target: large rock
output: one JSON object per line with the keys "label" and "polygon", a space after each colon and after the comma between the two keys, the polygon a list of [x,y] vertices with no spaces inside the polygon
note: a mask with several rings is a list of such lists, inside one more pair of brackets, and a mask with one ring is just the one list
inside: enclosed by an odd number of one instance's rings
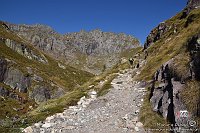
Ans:
{"label": "large rock", "polygon": [[[171,123],[174,124],[180,125],[181,124],[186,124],[187,126],[187,122],[189,119],[190,121],[192,116],[186,117],[188,118],[180,119],[180,116],[176,114],[179,114],[181,110],[187,110],[186,106],[183,103],[180,96],[180,92],[184,89],[184,85],[185,84],[181,83],[181,80],[177,80],[178,78],[174,77],[177,75],[174,73],[173,66],[173,59],[171,59],[160,67],[159,71],[158,69],[157,71],[154,78],[154,83],[152,84],[150,98],[150,102],[152,103],[152,107],[154,111],[158,112],[160,114]],[[155,83],[156,81],[156,85]]]}

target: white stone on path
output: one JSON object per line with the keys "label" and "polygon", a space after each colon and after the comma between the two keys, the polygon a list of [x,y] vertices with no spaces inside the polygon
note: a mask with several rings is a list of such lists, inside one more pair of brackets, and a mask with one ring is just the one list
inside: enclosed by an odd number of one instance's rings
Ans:
{"label": "white stone on path", "polygon": [[34,126],[38,128],[39,128],[41,124],[39,123],[35,123]]}
{"label": "white stone on path", "polygon": [[54,125],[53,123],[46,123],[41,126],[44,128],[48,128]]}
{"label": "white stone on path", "polygon": [[140,128],[144,126],[143,125],[141,122],[138,122],[137,121],[136,126]]}
{"label": "white stone on path", "polygon": [[49,116],[51,117],[47,117],[46,120],[48,122],[50,122],[50,120],[54,119],[54,116]]}
{"label": "white stone on path", "polygon": [[136,125],[134,128],[136,132],[139,132],[139,129]]}
{"label": "white stone on path", "polygon": [[92,91],[91,94],[92,95],[97,95],[97,92],[96,91]]}
{"label": "white stone on path", "polygon": [[33,133],[33,129],[29,126],[29,127],[26,128],[22,131],[25,133]]}
{"label": "white stone on path", "polygon": [[67,126],[63,129],[71,130],[75,128],[74,126]]}

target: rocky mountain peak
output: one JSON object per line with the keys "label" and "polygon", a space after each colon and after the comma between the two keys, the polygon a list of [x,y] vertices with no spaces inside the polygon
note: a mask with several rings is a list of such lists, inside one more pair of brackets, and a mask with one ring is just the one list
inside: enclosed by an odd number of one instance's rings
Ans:
{"label": "rocky mountain peak", "polygon": [[33,25],[22,24],[16,25],[18,24],[5,23],[9,26],[10,30],[17,32],[29,32],[31,29],[32,31],[36,30],[50,34],[56,34],[56,32],[49,26],[41,24],[31,24]]}
{"label": "rocky mountain peak", "polygon": [[[75,67],[82,66],[78,69],[82,69],[90,72],[94,65],[101,66],[100,70],[94,70],[96,72],[92,72],[96,74],[97,71],[100,73],[103,65],[109,66],[113,66],[106,63],[110,63],[107,57],[113,56],[115,64],[119,61],[119,58],[113,55],[115,54],[119,55],[120,53],[133,48],[140,46],[139,40],[130,35],[127,35],[123,33],[105,32],[99,29],[91,30],[92,31],[81,30],[80,32],[76,32],[68,33],[63,35],[56,32],[50,27],[45,25],[39,24],[31,25],[6,23],[11,31],[12,31],[31,43],[33,46],[39,48],[39,49],[57,59],[58,58],[64,60],[65,63],[71,66]],[[90,63],[90,68],[87,67]],[[101,59],[102,56],[105,59]],[[99,59],[94,59],[94,57],[97,58]],[[101,64],[100,60],[102,61]]]}

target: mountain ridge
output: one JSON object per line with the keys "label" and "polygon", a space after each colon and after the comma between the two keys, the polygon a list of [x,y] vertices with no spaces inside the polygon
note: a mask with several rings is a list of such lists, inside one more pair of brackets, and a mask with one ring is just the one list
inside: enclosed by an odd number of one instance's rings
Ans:
{"label": "mountain ridge", "polygon": [[[131,49],[136,47],[140,47],[139,41],[135,38],[129,35],[122,33],[104,32],[98,29],[89,31],[89,32],[83,30],[79,32],[75,32],[66,34],[60,34],[53,31],[50,27],[41,25],[31,25],[33,26],[25,25],[18,25],[6,23],[11,31],[16,33],[25,39],[29,41],[36,47],[40,49],[46,53],[51,55],[55,59],[62,59],[62,62],[74,67],[90,72],[94,74],[100,74],[105,65],[109,69],[118,62],[120,57],[117,57],[118,54],[126,50]],[[105,60],[113,60],[113,65]],[[97,61],[99,57],[100,63]],[[104,58],[100,59],[101,55]],[[99,64],[102,64],[98,67],[98,66]]]}

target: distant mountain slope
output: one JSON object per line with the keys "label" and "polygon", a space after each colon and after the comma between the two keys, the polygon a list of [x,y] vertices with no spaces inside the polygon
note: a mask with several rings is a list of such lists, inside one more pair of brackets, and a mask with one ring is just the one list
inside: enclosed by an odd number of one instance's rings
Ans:
{"label": "distant mountain slope", "polygon": [[121,33],[117,34],[110,32],[104,32],[100,30],[95,30],[88,32],[83,30],[79,32],[70,33],[63,35],[56,33],[54,30],[47,26],[38,24],[34,25],[18,25],[14,24],[6,23],[8,25],[9,29],[13,31],[25,39],[29,41],[36,47],[42,50],[46,53],[51,55],[53,58],[58,59],[71,66],[96,74],[100,74],[104,68],[110,68],[118,62],[120,58],[118,55],[122,52],[129,49],[134,48],[139,46],[139,41],[135,38],[129,35]]}

